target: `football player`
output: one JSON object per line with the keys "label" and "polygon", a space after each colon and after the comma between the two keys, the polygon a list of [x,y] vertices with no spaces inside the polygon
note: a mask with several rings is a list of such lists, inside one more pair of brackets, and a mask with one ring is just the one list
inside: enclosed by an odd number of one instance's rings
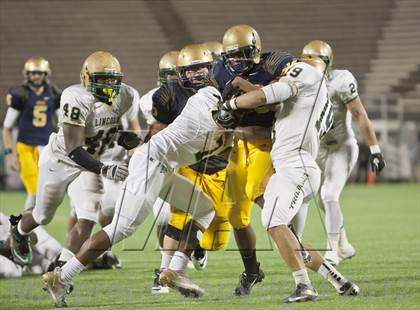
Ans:
{"label": "football player", "polygon": [[[62,250],[59,258],[58,265],[61,266],[78,252],[82,244],[90,235],[95,224],[100,221],[102,227],[108,225],[112,220],[117,196],[122,186],[122,182],[117,180],[110,180],[104,177],[89,171],[83,171],[69,186],[67,191],[70,199],[70,203],[74,210],[77,219],[76,223],[67,234],[66,245]],[[133,105],[121,118],[121,128],[138,134],[140,130],[138,120],[138,103],[139,97],[137,91],[132,89],[133,99]],[[110,141],[108,148],[99,158],[104,165],[123,164],[126,159],[127,151],[115,141]],[[121,264],[113,253],[108,252],[104,255],[111,257],[108,261],[113,262],[112,268],[120,268]]]}
{"label": "football player", "polygon": [[[204,269],[207,263],[207,250],[212,251],[223,249],[227,244],[229,239],[230,225],[228,221],[229,200],[224,190],[228,152],[223,155],[215,155],[207,158],[189,167],[182,167],[176,172],[192,181],[196,186],[211,197],[215,211],[215,216],[210,225],[204,233],[191,258],[197,271]],[[153,95],[153,106],[154,118],[158,121],[151,127],[162,128],[166,127],[176,119],[184,108],[189,98],[195,94],[200,89],[208,85],[208,73],[211,64],[210,57],[192,62],[203,49],[199,44],[186,47],[181,51],[178,60],[179,83],[168,83],[160,87]],[[192,217],[187,213],[174,208],[167,226],[163,246],[162,259],[160,268],[155,271],[155,280],[152,289],[152,293],[169,292],[158,282],[160,272],[168,268],[179,272],[184,271],[186,266],[173,266],[171,262],[183,233],[189,233],[184,231]]]}
{"label": "football player", "polygon": [[386,165],[380,150],[374,129],[358,94],[357,83],[353,75],[347,70],[333,69],[333,51],[327,43],[319,40],[315,40],[308,43],[303,49],[302,54],[308,56],[321,57],[328,67],[327,85],[329,97],[333,105],[334,117],[334,126],[322,139],[318,160],[318,164],[322,171],[322,181],[320,189],[320,195],[325,212],[325,221],[327,233],[327,249],[332,249],[326,252],[325,259],[335,265],[341,261],[355,255],[356,251],[347,239],[343,224],[343,217],[339,202],[339,197],[352,170],[357,160],[358,154],[358,145],[351,124],[353,118],[358,126],[363,137],[370,148],[370,162],[373,171],[379,174]]}
{"label": "football player", "polygon": [[[27,198],[25,204],[25,210],[32,209],[35,204],[35,198],[38,174],[38,161],[41,148],[47,144],[50,135],[53,129],[53,116],[56,110],[59,109],[61,91],[50,82],[48,78],[51,74],[50,66],[48,61],[41,57],[31,57],[26,62],[22,71],[25,81],[22,85],[10,89],[7,95],[6,100],[8,107],[3,126],[3,134],[4,152],[8,169],[19,172],[23,183],[27,192]],[[12,128],[17,120],[19,120],[17,141],[15,151],[12,142]]]}
{"label": "football player", "polygon": [[[235,238],[238,246],[245,270],[240,276],[239,282],[234,291],[234,295],[241,296],[250,294],[253,286],[265,277],[256,256],[256,235],[250,223],[251,208],[254,202],[262,204],[261,200],[268,179],[273,172],[270,155],[271,145],[271,128],[275,113],[267,107],[258,107],[243,114],[238,123],[239,127],[236,128],[234,144],[227,169],[228,179],[227,191],[232,199],[232,207],[229,214],[229,220],[234,229]],[[231,92],[238,88],[242,91],[249,91],[267,85],[278,77],[286,64],[290,62],[293,58],[291,54],[278,52],[268,52],[262,53],[261,40],[256,30],[247,25],[237,25],[228,29],[223,36],[223,45],[224,53],[223,60],[218,63],[215,68],[215,77],[220,87],[224,89],[224,97],[229,96]]]}
{"label": "football player", "polygon": [[[272,104],[276,104],[275,124],[273,130],[273,144],[271,155],[275,172],[270,178],[264,196],[264,205],[261,216],[263,224],[276,244],[281,255],[291,270],[296,284],[294,292],[282,301],[287,303],[312,300],[316,299],[318,294],[312,286],[308,276],[303,255],[305,248],[296,236],[288,226],[290,222],[302,206],[308,204],[312,196],[317,192],[320,182],[320,170],[316,163],[320,138],[331,128],[333,121],[333,113],[324,76],[326,66],[320,58],[301,56],[300,61],[291,65],[285,76],[278,81],[259,90],[252,91],[228,101],[224,103],[220,114],[222,122],[233,124],[229,110],[246,109],[251,109]],[[312,257],[306,261],[308,267],[320,274],[332,284],[340,295],[355,295],[359,294],[359,288],[344,277],[316,251],[306,247],[310,252]]]}
{"label": "football player", "polygon": [[32,245],[33,249],[33,258],[31,263],[25,266],[21,265],[19,261],[15,261],[11,251],[9,243],[10,237],[10,228],[9,217],[0,212],[0,278],[14,278],[21,277],[24,273],[41,274],[47,271],[49,265],[53,259],[60,251],[61,245],[41,227],[35,229],[31,237],[33,239],[37,241]]}
{"label": "football player", "polygon": [[99,159],[113,141],[118,129],[120,117],[133,106],[136,92],[132,87],[121,83],[123,75],[118,61],[111,53],[99,51],[89,55],[83,64],[80,76],[82,83],[65,88],[61,98],[59,132],[51,136],[48,144],[41,154],[39,164],[39,175],[35,207],[32,212],[28,212],[21,216],[11,216],[12,252],[17,260],[27,265],[30,261],[31,248],[29,244],[28,234],[36,227],[48,224],[54,216],[56,209],[62,202],[69,184],[77,178],[82,171],[86,170],[113,180],[122,181],[128,176],[128,170],[125,164],[115,164],[105,165]]}
{"label": "football player", "polygon": [[[85,242],[78,254],[67,262],[63,267],[44,275],[43,280],[57,307],[66,306],[65,298],[72,279],[82,271],[88,263],[92,261],[113,244],[117,243],[130,236],[152,211],[153,205],[159,195],[167,197],[172,189],[177,190],[178,179],[185,180],[182,176],[173,173],[174,169],[194,164],[204,158],[224,151],[232,142],[214,121],[210,111],[216,109],[221,99],[221,93],[214,86],[207,86],[199,90],[194,96],[190,97],[185,107],[177,118],[163,130],[151,137],[149,141],[137,149],[130,161],[129,174],[119,195],[114,217],[112,223],[95,234]],[[193,220],[189,222],[189,234],[183,236],[179,249],[175,253],[170,264],[183,266],[188,257],[185,253],[198,242],[202,233],[210,224],[214,216],[214,212],[211,201],[200,190],[187,195],[174,195],[179,201],[172,201],[174,206],[192,214]],[[203,293],[202,289],[172,269],[171,274],[164,278],[162,272],[160,280],[168,279],[167,284],[184,291],[185,295],[199,296]],[[202,47],[199,53],[185,53],[194,56],[190,63],[198,62],[202,63],[202,59],[208,59],[209,65],[213,60],[208,50]],[[202,69],[195,71],[201,73],[195,77],[202,80],[210,77],[206,64]],[[190,201],[201,202],[191,206]]]}
{"label": "football player", "polygon": [[177,80],[176,66],[178,57],[179,51],[170,51],[162,56],[159,62],[158,79],[157,86],[149,91],[141,97],[139,103],[141,112],[145,119],[147,124],[147,129],[154,124],[156,120],[154,119],[152,110],[153,106],[152,95],[158,90],[160,86],[170,83]]}

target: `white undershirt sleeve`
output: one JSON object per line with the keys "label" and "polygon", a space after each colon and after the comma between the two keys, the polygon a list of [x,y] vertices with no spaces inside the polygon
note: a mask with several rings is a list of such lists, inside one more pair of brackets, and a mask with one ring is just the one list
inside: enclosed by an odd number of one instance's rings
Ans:
{"label": "white undershirt sleeve", "polygon": [[20,111],[15,109],[11,107],[9,107],[7,111],[5,119],[3,125],[6,128],[12,128],[19,117],[21,113]]}
{"label": "white undershirt sleeve", "polygon": [[280,80],[280,81],[273,83],[263,87],[262,90],[264,92],[266,99],[266,103],[269,104],[277,103],[282,102],[293,96],[295,96],[297,92],[296,87],[296,86],[292,84],[292,82]]}

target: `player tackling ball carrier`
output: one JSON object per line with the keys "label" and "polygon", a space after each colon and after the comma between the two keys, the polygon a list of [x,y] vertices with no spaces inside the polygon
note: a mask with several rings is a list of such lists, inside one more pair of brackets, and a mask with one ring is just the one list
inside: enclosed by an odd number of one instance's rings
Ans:
{"label": "player tackling ball carrier", "polygon": [[[252,109],[260,106],[273,104],[277,104],[273,134],[273,144],[271,155],[275,172],[269,180],[264,196],[264,207],[262,211],[262,222],[275,242],[280,253],[292,272],[296,285],[294,292],[282,301],[286,303],[304,301],[315,300],[318,294],[311,284],[305,266],[317,272],[331,283],[340,295],[355,295],[359,294],[359,288],[344,277],[330,264],[323,259],[319,253],[308,246],[303,246],[288,226],[301,207],[308,204],[311,198],[318,190],[320,182],[320,170],[315,161],[317,157],[321,137],[331,128],[333,121],[333,113],[324,77],[325,65],[319,57],[308,57],[302,56],[299,61],[291,65],[284,76],[278,81],[262,88],[245,94],[225,102],[217,119],[225,128],[235,128],[235,116],[232,112],[239,109]],[[304,261],[303,254],[306,248],[311,254],[311,258]]]}

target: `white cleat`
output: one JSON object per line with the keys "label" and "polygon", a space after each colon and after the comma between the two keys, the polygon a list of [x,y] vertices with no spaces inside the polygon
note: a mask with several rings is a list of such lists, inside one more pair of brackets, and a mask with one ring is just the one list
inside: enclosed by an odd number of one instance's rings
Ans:
{"label": "white cleat", "polygon": [[177,289],[183,296],[188,297],[197,298],[203,296],[204,290],[194,283],[188,278],[179,272],[169,269],[165,269],[160,274],[160,280],[161,284]]}
{"label": "white cleat", "polygon": [[200,271],[205,269],[207,265],[208,259],[208,252],[206,251],[204,251],[204,256],[200,258],[195,257],[194,253],[192,253],[191,259],[195,269]]}
{"label": "white cleat", "polygon": [[341,245],[340,243],[340,246],[338,250],[338,255],[341,261],[348,259],[350,259],[356,255],[356,251],[353,246],[349,243],[344,244],[346,245]]}
{"label": "white cleat", "polygon": [[190,260],[189,260],[187,265],[187,269],[195,269],[195,267],[192,261]]}
{"label": "white cleat", "polygon": [[337,251],[329,250],[331,251],[326,251],[325,256],[324,254],[324,259],[332,265],[335,266],[339,264],[341,260],[339,257],[338,253]]}
{"label": "white cleat", "polygon": [[50,294],[54,302],[55,307],[59,308],[63,307],[67,307],[66,300],[65,302],[65,297],[68,293],[70,289],[70,284],[66,284],[61,281],[60,278],[61,269],[58,266],[54,271],[45,273],[42,277],[43,282],[45,287]]}

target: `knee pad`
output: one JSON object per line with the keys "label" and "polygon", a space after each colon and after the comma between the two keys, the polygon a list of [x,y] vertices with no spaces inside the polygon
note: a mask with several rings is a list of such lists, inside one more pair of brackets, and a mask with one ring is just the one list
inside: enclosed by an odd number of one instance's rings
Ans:
{"label": "knee pad", "polygon": [[325,204],[329,202],[334,202],[338,203],[339,201],[339,193],[335,192],[330,188],[328,186],[324,186],[321,188],[320,195],[321,199],[324,206],[325,208]]}
{"label": "knee pad", "polygon": [[236,229],[242,229],[248,227],[250,223],[250,211],[252,207],[252,202],[247,203],[249,204],[241,204],[235,207],[235,206],[230,210],[228,218],[231,225]]}
{"label": "knee pad", "polygon": [[224,248],[228,245],[231,226],[227,218],[215,218],[208,229],[204,233],[202,238],[200,241],[200,246],[204,249],[210,251],[216,251],[220,250]]}

